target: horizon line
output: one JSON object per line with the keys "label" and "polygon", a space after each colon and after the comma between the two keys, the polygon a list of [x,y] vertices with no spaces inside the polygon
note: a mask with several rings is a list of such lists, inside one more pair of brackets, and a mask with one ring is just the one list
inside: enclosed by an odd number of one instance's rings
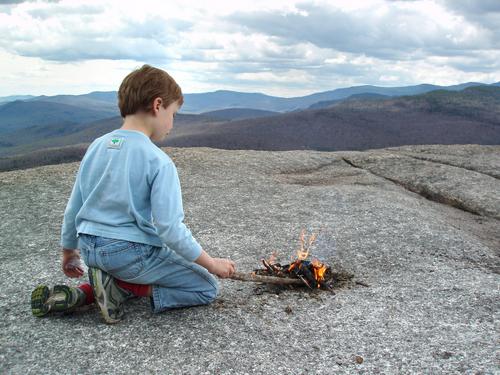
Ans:
{"label": "horizon line", "polygon": [[[272,97],[283,98],[299,98],[321,93],[329,92],[337,90],[345,89],[368,86],[383,88],[402,88],[428,85],[427,86],[447,87],[468,84],[491,85],[500,83],[500,81],[494,81],[490,83],[470,81],[447,85],[442,85],[427,83],[412,84],[408,85],[385,86],[370,84],[362,84],[351,86],[340,87],[322,91],[316,91],[304,95],[287,97],[285,96],[279,96],[267,94],[263,92],[253,91],[241,91],[226,89],[219,89],[211,91],[189,92],[183,94],[183,95],[204,94],[214,93],[222,91],[249,94],[258,94]],[[0,99],[5,98],[20,96],[38,97],[43,96],[49,97],[66,95],[69,96],[75,96],[86,95],[94,93],[107,93],[116,92],[119,90],[96,90],[87,92],[72,94],[60,93],[51,95],[45,94],[12,94],[0,96]]]}

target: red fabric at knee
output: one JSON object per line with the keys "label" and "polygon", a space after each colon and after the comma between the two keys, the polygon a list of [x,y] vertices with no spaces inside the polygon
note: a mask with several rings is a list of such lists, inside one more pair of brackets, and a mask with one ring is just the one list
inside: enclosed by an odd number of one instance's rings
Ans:
{"label": "red fabric at knee", "polygon": [[78,286],[78,288],[82,290],[85,293],[86,297],[85,305],[87,305],[92,303],[95,301],[94,298],[93,290],[90,284],[89,283],[85,283]]}
{"label": "red fabric at knee", "polygon": [[122,288],[131,292],[136,296],[141,297],[146,297],[150,295],[150,286],[148,285],[138,284],[134,284],[130,283],[120,280],[116,279],[116,283]]}

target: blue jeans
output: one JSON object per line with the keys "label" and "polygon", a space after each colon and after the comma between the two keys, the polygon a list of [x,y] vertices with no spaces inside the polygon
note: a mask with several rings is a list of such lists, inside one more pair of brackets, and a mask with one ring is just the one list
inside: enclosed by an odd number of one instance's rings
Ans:
{"label": "blue jeans", "polygon": [[151,299],[153,312],[159,312],[173,308],[207,304],[213,301],[217,296],[219,289],[218,280],[203,267],[195,263],[188,261],[167,246],[159,247],[146,244],[127,241],[80,233],[78,237],[78,246],[85,264],[90,267],[96,267],[123,281],[138,284],[152,285],[152,294]]}

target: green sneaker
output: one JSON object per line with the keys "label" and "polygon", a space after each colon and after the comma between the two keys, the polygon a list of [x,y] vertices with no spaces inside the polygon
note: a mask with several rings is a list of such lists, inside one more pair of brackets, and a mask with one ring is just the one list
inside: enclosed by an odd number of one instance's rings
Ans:
{"label": "green sneaker", "polygon": [[102,316],[107,324],[114,324],[120,322],[122,319],[124,314],[123,303],[134,295],[132,293],[121,288],[115,283],[115,278],[100,269],[93,267],[88,268],[89,279],[93,289],[95,298],[100,310]]}
{"label": "green sneaker", "polygon": [[84,304],[86,296],[84,292],[78,288],[72,287],[65,285],[56,285],[51,289],[45,285],[38,285],[33,291],[31,295],[31,304],[32,314],[37,317],[41,317],[46,315],[50,312],[69,312]]}

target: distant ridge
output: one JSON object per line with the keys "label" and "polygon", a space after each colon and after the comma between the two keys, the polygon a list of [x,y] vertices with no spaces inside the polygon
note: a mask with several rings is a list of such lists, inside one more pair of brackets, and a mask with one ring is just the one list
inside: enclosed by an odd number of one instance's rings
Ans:
{"label": "distant ridge", "polygon": [[40,101],[64,104],[96,110],[103,110],[117,114],[119,113],[118,109],[117,94],[114,90],[110,92],[92,92],[87,94],[77,95],[69,95],[41,96],[29,99],[30,102]]}
{"label": "distant ridge", "polygon": [[486,85],[486,84],[474,82],[470,82],[461,84],[448,86],[443,86],[424,84],[414,86],[392,87],[383,87],[367,85],[343,88],[322,92],[300,97],[286,98],[278,97],[257,93],[245,93],[223,90],[213,92],[197,94],[185,94],[185,103],[182,108],[183,112],[195,113],[199,113],[234,107],[241,107],[282,112],[287,112],[305,109],[318,102],[344,99],[356,94],[376,94],[390,96],[415,95],[439,89],[454,91],[459,91],[468,87]]}
{"label": "distant ridge", "polygon": [[19,100],[27,100],[35,97],[32,95],[10,95],[12,96],[8,96],[0,97],[0,104],[14,101]]}
{"label": "distant ridge", "polygon": [[354,94],[344,99],[331,100],[325,101],[320,101],[311,105],[308,109],[313,109],[326,108],[340,102],[340,101],[345,100],[343,101],[350,100],[375,100],[391,98],[389,97],[391,96],[374,93],[363,93],[359,94]]}
{"label": "distant ridge", "polygon": [[256,118],[270,116],[274,115],[279,114],[279,112],[263,110],[248,108],[228,108],[226,109],[218,110],[201,113],[204,115],[225,120],[245,119],[250,118]]}
{"label": "distant ridge", "polygon": [[[318,102],[342,100],[356,94],[374,94],[390,96],[416,95],[439,89],[451,91],[459,91],[472,86],[489,85],[474,81],[455,85],[445,86],[426,84],[396,87],[386,87],[367,85],[356,86],[315,93],[306,96],[286,98],[257,93],[249,93],[225,90],[219,90],[212,92],[183,94],[186,100],[180,112],[198,114],[218,110],[233,108],[245,108],[281,112],[288,112],[306,109]],[[92,109],[114,110],[118,115],[116,91],[97,91],[86,94],[78,95],[62,95],[29,97],[23,100],[51,102],[74,105]],[[3,101],[11,101],[8,97],[0,98],[0,108]],[[499,82],[490,85],[499,86]]]}
{"label": "distant ridge", "polygon": [[[96,138],[121,126],[123,122],[122,116],[114,116],[112,117],[98,120],[83,124],[74,124],[70,126],[64,124],[60,125],[34,126],[10,133],[7,141],[0,143],[0,157],[4,157],[17,154],[21,154],[34,151],[45,148],[49,148],[60,147],[82,143],[90,143]],[[222,120],[203,115],[179,114],[176,117],[174,130],[172,134],[184,134],[183,128],[193,129],[199,132],[198,128],[210,123],[216,123]]]}
{"label": "distant ridge", "polygon": [[73,124],[78,124],[92,121],[116,115],[116,109],[98,107],[90,108],[62,103],[39,100],[33,101],[18,101],[9,102],[0,106],[0,134],[4,134],[34,126],[42,126],[54,124],[71,126]]}

